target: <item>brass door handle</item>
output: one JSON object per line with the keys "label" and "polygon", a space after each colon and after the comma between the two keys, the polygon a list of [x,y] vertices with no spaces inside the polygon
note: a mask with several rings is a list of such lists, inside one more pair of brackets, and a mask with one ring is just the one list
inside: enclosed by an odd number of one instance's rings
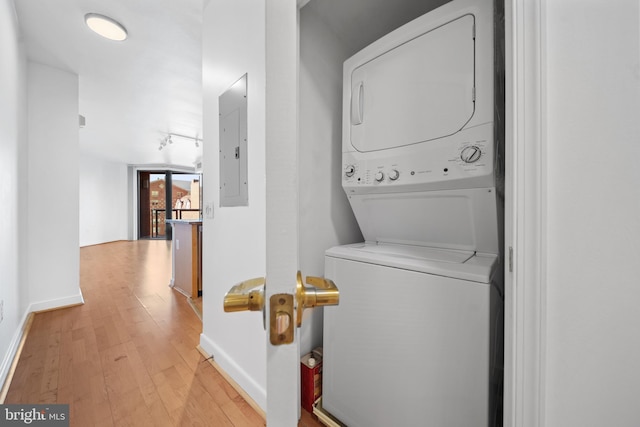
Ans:
{"label": "brass door handle", "polygon": [[[294,330],[293,321],[295,304],[295,315],[297,327],[301,326],[303,309],[319,306],[339,304],[339,291],[335,284],[330,280],[318,277],[306,277],[306,283],[312,286],[307,288],[303,283],[301,272],[297,271],[296,296],[284,293],[271,295],[270,300],[270,340],[273,345],[279,345],[292,343],[294,339]],[[263,323],[265,323],[265,285],[266,281],[264,277],[260,277],[244,281],[234,286],[224,296],[224,312],[250,311],[263,311]]]}
{"label": "brass door handle", "polygon": [[244,281],[234,286],[225,294],[224,301],[224,312],[250,311],[263,311],[264,307],[264,293],[265,277],[260,277]]}
{"label": "brass door handle", "polygon": [[318,306],[335,305],[339,305],[339,291],[334,282],[328,279],[317,277],[307,276],[306,283],[313,287],[307,287],[303,284],[301,272],[299,270],[297,273],[296,298],[297,305],[296,312],[296,322],[298,327],[301,327],[302,317],[302,313],[304,309]]}

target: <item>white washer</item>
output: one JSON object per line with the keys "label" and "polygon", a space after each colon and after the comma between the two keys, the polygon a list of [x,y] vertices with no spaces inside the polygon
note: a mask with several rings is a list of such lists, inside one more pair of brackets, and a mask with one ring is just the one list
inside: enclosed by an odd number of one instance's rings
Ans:
{"label": "white washer", "polygon": [[325,274],[340,285],[340,305],[325,308],[324,338],[323,408],[349,427],[424,426],[465,426],[472,427],[493,425],[495,384],[489,386],[495,367],[496,310],[492,307],[500,301],[496,287],[490,283],[497,265],[497,256],[463,251],[439,250],[399,245],[358,244],[331,248],[325,255]]}

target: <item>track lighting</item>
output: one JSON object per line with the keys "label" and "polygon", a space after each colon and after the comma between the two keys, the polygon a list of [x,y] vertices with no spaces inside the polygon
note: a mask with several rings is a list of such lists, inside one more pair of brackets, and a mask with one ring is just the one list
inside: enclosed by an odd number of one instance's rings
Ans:
{"label": "track lighting", "polygon": [[165,137],[160,140],[160,143],[158,149],[160,151],[168,144],[173,144],[174,141],[173,141],[172,137],[182,138],[184,139],[193,140],[195,143],[195,147],[197,148],[200,146],[199,143],[201,139],[197,137],[192,137],[185,135],[178,134],[172,133],[168,133]]}

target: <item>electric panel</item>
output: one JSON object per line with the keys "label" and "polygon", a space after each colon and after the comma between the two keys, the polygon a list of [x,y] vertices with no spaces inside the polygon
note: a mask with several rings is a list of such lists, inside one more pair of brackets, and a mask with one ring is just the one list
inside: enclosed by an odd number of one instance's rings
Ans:
{"label": "electric panel", "polygon": [[220,165],[220,207],[244,206],[248,205],[247,158],[247,74],[245,74],[219,97],[219,127],[220,155],[219,159]]}

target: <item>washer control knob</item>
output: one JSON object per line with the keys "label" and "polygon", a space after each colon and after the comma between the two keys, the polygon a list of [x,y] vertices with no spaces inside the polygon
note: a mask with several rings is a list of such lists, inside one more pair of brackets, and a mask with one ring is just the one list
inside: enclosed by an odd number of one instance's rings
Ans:
{"label": "washer control knob", "polygon": [[384,179],[384,173],[380,171],[375,174],[375,180],[378,182],[382,182]]}
{"label": "washer control knob", "polygon": [[351,177],[354,175],[355,171],[355,166],[353,165],[347,165],[344,170],[345,174],[347,177]]}
{"label": "washer control knob", "polygon": [[473,163],[480,159],[482,152],[478,146],[472,145],[464,148],[461,153],[461,159],[466,163]]}
{"label": "washer control knob", "polygon": [[389,179],[393,181],[397,180],[399,177],[399,171],[395,169],[392,169],[389,173]]}

